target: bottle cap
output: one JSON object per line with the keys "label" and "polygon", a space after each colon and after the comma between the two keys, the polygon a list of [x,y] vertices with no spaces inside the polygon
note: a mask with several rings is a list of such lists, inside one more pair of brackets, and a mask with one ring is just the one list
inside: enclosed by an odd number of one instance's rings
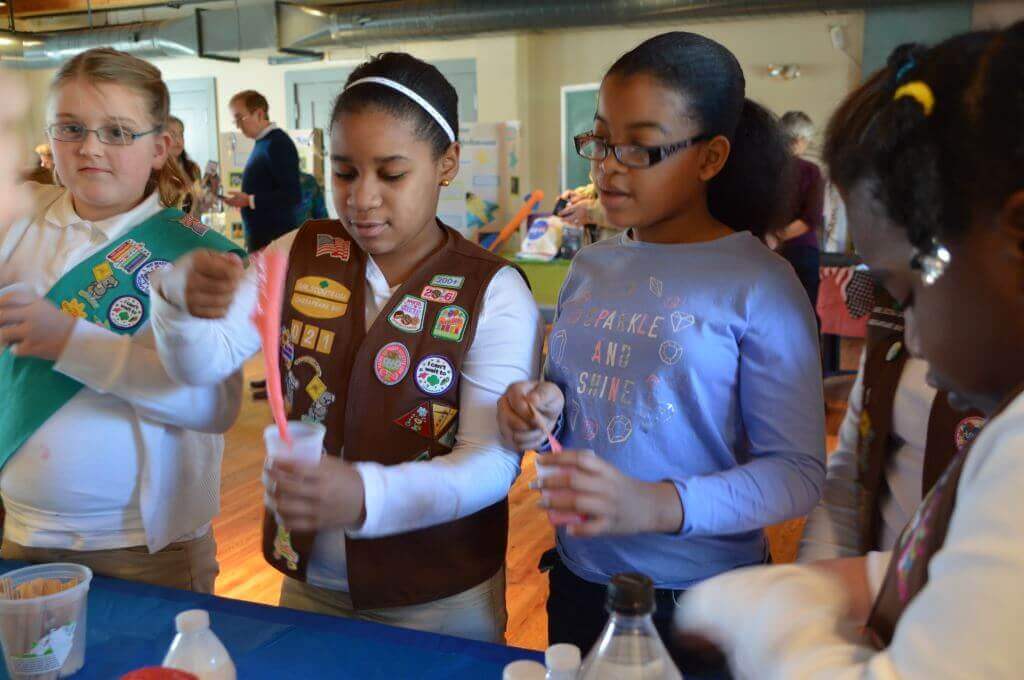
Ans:
{"label": "bottle cap", "polygon": [[652,614],[655,608],[654,587],[652,580],[644,574],[636,573],[620,573],[613,577],[608,586],[606,600],[606,607],[609,611],[629,615],[639,615]]}
{"label": "bottle cap", "polygon": [[546,676],[546,671],[545,667],[536,661],[526,660],[520,660],[511,663],[504,667],[503,676],[503,680],[545,680]]}
{"label": "bottle cap", "polygon": [[562,643],[550,646],[546,651],[545,656],[545,663],[549,671],[566,672],[577,671],[581,665],[581,652],[577,645]]}
{"label": "bottle cap", "polygon": [[210,622],[208,611],[195,609],[181,612],[175,618],[176,629],[180,633],[189,633],[209,628]]}

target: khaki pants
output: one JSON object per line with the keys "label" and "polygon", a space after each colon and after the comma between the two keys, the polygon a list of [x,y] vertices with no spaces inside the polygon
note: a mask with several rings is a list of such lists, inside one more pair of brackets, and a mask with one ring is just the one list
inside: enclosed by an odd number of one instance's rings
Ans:
{"label": "khaki pants", "polygon": [[504,635],[507,618],[505,603],[505,570],[503,567],[495,576],[468,590],[450,597],[418,605],[369,610],[355,610],[349,593],[316,587],[289,577],[285,578],[281,589],[280,606],[312,612],[375,622],[393,626],[501,644],[505,642]]}
{"label": "khaki pants", "polygon": [[93,551],[78,551],[62,549],[38,548],[23,546],[4,539],[0,551],[0,558],[11,560],[17,560],[35,563],[70,562],[87,566],[96,574],[149,584],[169,587],[203,593],[213,593],[215,580],[220,570],[216,559],[216,544],[211,531],[203,536],[192,540],[171,544],[156,553],[150,553],[145,546]]}

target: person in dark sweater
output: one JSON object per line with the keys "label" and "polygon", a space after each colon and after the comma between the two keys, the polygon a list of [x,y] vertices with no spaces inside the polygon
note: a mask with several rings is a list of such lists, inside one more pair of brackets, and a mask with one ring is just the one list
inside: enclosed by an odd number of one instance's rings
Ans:
{"label": "person in dark sweater", "polygon": [[246,236],[246,247],[249,252],[260,250],[278,237],[297,228],[296,210],[301,200],[300,176],[297,150],[290,137],[269,120],[267,100],[255,90],[245,90],[233,96],[229,104],[236,126],[245,136],[257,140],[244,170],[241,192],[233,192],[225,199],[228,204],[241,210]]}
{"label": "person in dark sweater", "polygon": [[804,112],[792,111],[783,115],[781,122],[790,139],[791,148],[796,159],[798,178],[798,189],[792,213],[792,220],[777,236],[777,252],[790,262],[808,295],[812,306],[816,306],[819,284],[819,264],[820,258],[818,234],[824,224],[824,182],[821,172],[816,164],[801,157],[814,135],[814,124]]}

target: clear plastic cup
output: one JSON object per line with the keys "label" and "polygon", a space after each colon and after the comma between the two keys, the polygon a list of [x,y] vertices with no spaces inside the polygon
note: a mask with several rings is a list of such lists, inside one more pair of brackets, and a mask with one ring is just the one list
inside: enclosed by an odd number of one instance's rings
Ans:
{"label": "clear plastic cup", "polygon": [[70,676],[85,665],[87,598],[93,571],[84,566],[67,563],[54,563],[26,567],[3,574],[0,578],[8,579],[14,587],[38,579],[52,579],[64,582],[77,581],[76,585],[59,593],[18,600],[0,598],[0,640],[8,673],[12,680],[53,680]]}
{"label": "clear plastic cup", "polygon": [[292,441],[290,446],[281,439],[277,424],[270,424],[264,431],[264,439],[269,459],[293,461],[304,463],[315,464],[320,461],[326,429],[323,425],[299,421],[287,421],[287,427]]}

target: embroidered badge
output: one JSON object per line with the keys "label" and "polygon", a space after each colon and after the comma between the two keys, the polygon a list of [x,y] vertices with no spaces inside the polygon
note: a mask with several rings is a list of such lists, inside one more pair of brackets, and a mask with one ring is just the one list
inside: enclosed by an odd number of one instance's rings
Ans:
{"label": "embroidered badge", "polygon": [[316,401],[328,390],[326,385],[319,376],[314,376],[306,386],[305,390],[312,400]]}
{"label": "embroidered badge", "polygon": [[419,333],[423,328],[427,302],[412,295],[405,295],[388,317],[388,322],[394,327],[401,331],[408,333]]}
{"label": "embroidered badge", "polygon": [[[336,398],[335,394],[329,391],[323,391],[311,404],[305,415],[301,417],[301,421],[319,424],[323,424],[326,419],[329,407],[335,402]],[[309,392],[309,386],[307,386],[307,392]],[[313,380],[319,380],[317,377]]]}
{"label": "embroidered badge", "polygon": [[415,373],[416,384],[421,391],[429,395],[437,395],[445,393],[454,383],[455,375],[452,365],[446,358],[438,355],[429,355],[421,360],[417,366]]}
{"label": "embroidered badge", "polygon": [[295,352],[294,344],[292,344],[285,333],[285,338],[282,338],[281,349],[281,354],[287,368],[291,367],[294,360]]}
{"label": "embroidered badge", "polygon": [[137,271],[134,283],[136,288],[145,295],[149,295],[151,291],[150,276],[155,272],[171,267],[171,263],[167,261],[154,259],[148,262]]}
{"label": "embroidered badge", "polygon": [[374,372],[378,379],[387,386],[393,386],[402,381],[408,372],[411,362],[409,351],[402,343],[392,342],[383,346],[378,352],[374,361]]}
{"label": "embroidered badge", "polygon": [[101,281],[95,281],[88,285],[84,290],[80,290],[78,295],[82,297],[94,310],[99,308],[99,303],[109,290],[118,286],[119,282],[115,277],[111,276]]}
{"label": "embroidered badge", "polygon": [[85,305],[81,302],[72,298],[72,299],[61,301],[61,311],[73,317],[87,319],[87,314],[85,310]]}
{"label": "embroidered badge", "polygon": [[889,347],[885,356],[886,362],[892,362],[899,356],[903,346],[902,342],[896,341]]}
{"label": "embroidered badge", "polygon": [[421,297],[429,301],[436,302],[443,304],[450,304],[454,302],[458,295],[458,291],[429,285],[426,285],[421,293]]}
{"label": "embroidered badge", "polygon": [[431,406],[433,430],[435,437],[445,432],[448,427],[455,419],[458,411],[455,408],[439,402],[431,402]]}
{"label": "embroidered badge", "polygon": [[286,531],[280,524],[278,524],[273,546],[273,557],[278,560],[285,560],[288,569],[294,571],[298,569],[299,556],[293,547],[291,541],[290,532]]}
{"label": "embroidered badge", "polygon": [[142,320],[144,313],[144,308],[142,303],[138,298],[131,296],[121,296],[112,303],[108,314],[108,318],[111,323],[118,328],[123,329],[131,329],[137,326]]}
{"label": "embroidered badge", "polygon": [[977,437],[986,421],[984,418],[977,416],[970,416],[959,422],[955,430],[955,442],[957,451],[972,443]]}
{"label": "embroidered badge", "polygon": [[132,275],[148,260],[151,254],[144,244],[135,241],[131,239],[127,239],[112,251],[106,255],[106,260],[115,268],[127,274]]}
{"label": "embroidered badge", "polygon": [[291,342],[295,344],[299,343],[301,338],[303,327],[303,322],[298,320],[292,320],[290,326],[290,334]]}
{"label": "embroidered badge", "polygon": [[444,274],[438,274],[433,277],[430,282],[431,285],[455,289],[461,289],[465,280],[465,276],[456,276]]}
{"label": "embroidered badge", "polygon": [[209,227],[202,223],[202,221],[194,215],[189,214],[182,217],[179,221],[181,225],[191,230],[198,236],[202,237],[209,231]]}
{"label": "embroidered badge", "polygon": [[439,339],[455,342],[461,342],[468,324],[469,316],[465,309],[454,305],[442,307],[439,312],[432,331],[432,336]]}
{"label": "embroidered badge", "polygon": [[114,276],[113,270],[108,262],[103,262],[91,268],[94,276],[94,280],[100,281]]}
{"label": "embroidered badge", "polygon": [[441,436],[438,442],[440,445],[450,449],[454,447],[456,440],[456,435],[458,428],[458,420],[456,419],[454,423],[449,428],[445,434]]}
{"label": "embroidered badge", "polygon": [[326,234],[317,234],[315,257],[327,256],[339,259],[343,262],[347,262],[350,257],[350,241],[337,237]]}
{"label": "embroidered badge", "polygon": [[416,457],[413,462],[421,462],[428,461],[430,458],[429,451],[425,450]]}
{"label": "embroidered badge", "polygon": [[297,311],[309,317],[319,319],[328,319],[339,318],[345,314],[351,294],[348,288],[334,280],[317,276],[307,276],[298,279],[295,283],[290,305]]}
{"label": "embroidered badge", "polygon": [[433,434],[430,403],[426,401],[423,401],[414,408],[393,421],[396,424],[403,428],[411,431],[424,438],[433,439]]}

